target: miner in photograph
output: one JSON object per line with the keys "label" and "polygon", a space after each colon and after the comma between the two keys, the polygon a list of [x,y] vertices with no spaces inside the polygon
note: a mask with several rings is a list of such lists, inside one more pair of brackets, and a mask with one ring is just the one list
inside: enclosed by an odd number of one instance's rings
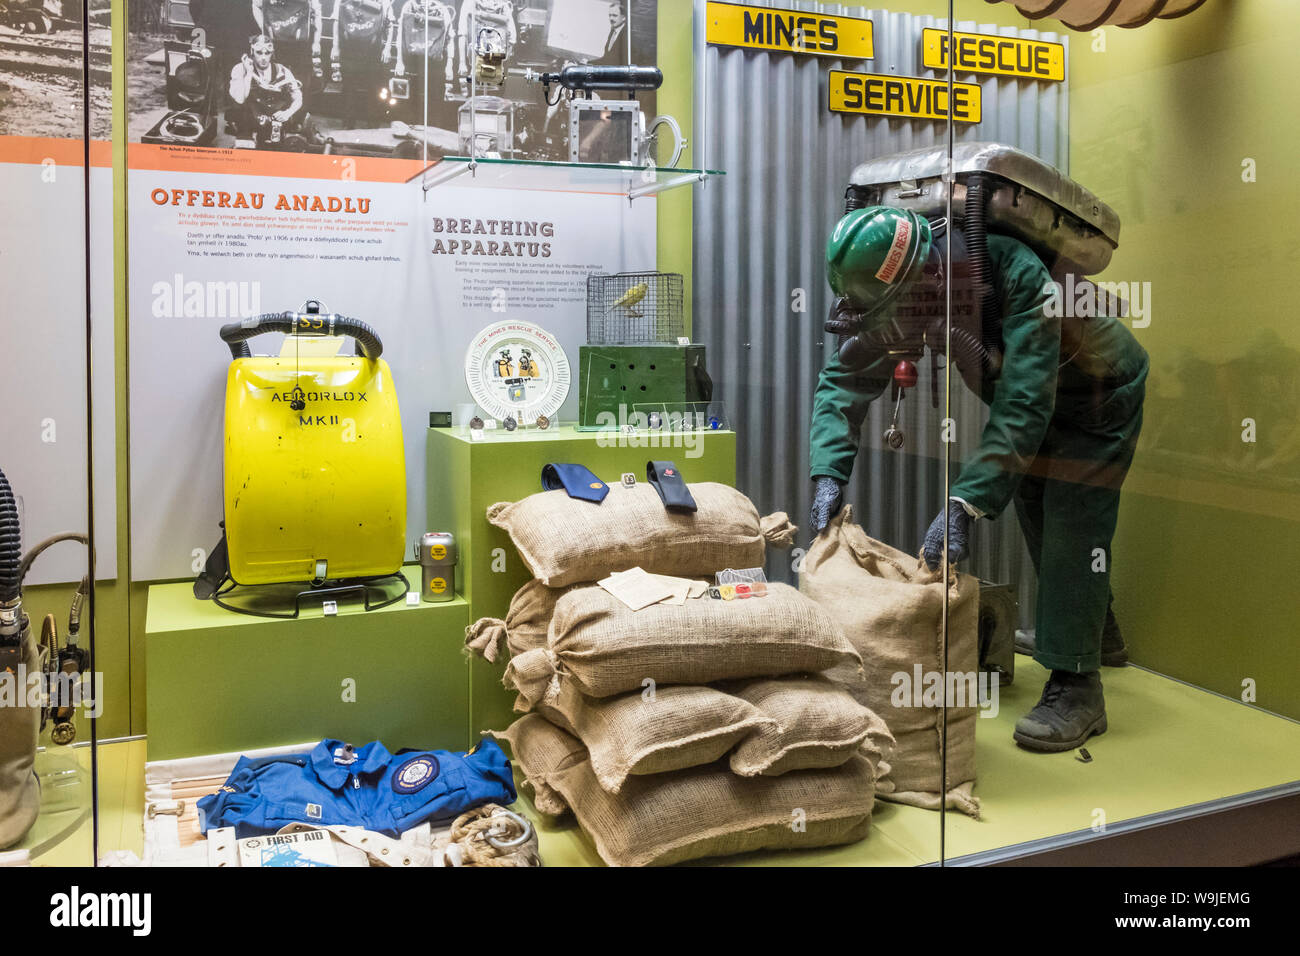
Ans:
{"label": "miner in photograph", "polygon": [[304,100],[302,86],[288,68],[274,60],[274,45],[268,37],[258,35],[250,38],[248,51],[230,72],[229,95],[235,106],[228,118],[234,121],[239,137],[254,138],[266,120],[282,126],[289,124],[300,125],[306,115],[302,110]]}

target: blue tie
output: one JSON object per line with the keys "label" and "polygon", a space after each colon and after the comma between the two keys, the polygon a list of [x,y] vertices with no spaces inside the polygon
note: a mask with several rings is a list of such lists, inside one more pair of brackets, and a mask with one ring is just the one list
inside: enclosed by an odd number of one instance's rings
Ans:
{"label": "blue tie", "polygon": [[549,463],[543,467],[541,479],[543,490],[555,490],[562,487],[570,497],[600,503],[609,492],[608,486],[597,478],[589,469],[579,464]]}
{"label": "blue tie", "polygon": [[647,480],[657,491],[667,510],[678,512],[696,512],[697,506],[677,466],[671,461],[649,461],[647,465]]}

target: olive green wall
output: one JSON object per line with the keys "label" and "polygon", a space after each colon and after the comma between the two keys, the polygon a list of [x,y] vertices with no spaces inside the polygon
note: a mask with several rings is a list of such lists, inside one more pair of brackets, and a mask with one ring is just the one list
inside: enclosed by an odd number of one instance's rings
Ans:
{"label": "olive green wall", "polygon": [[[1105,278],[1152,282],[1150,327],[1134,331],[1152,356],[1143,439],[1128,486],[1115,548],[1117,608],[1137,661],[1162,672],[1238,699],[1253,681],[1260,707],[1300,719],[1300,650],[1297,643],[1295,574],[1300,568],[1300,328],[1296,321],[1291,279],[1300,263],[1300,184],[1296,177],[1300,132],[1291,98],[1300,83],[1293,38],[1300,35],[1300,6],[1288,0],[1213,1],[1186,18],[1133,31],[1106,30],[1104,53],[1085,40],[1075,44],[1071,75],[1071,174],[1115,206],[1123,222],[1120,247]],[[1244,419],[1255,420],[1256,442],[1243,442]],[[1245,161],[1254,160],[1257,182],[1244,182]]]}

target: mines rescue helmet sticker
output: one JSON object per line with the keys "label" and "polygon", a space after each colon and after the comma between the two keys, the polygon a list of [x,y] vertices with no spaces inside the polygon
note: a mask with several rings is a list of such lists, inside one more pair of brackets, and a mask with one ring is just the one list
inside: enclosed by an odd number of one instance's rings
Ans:
{"label": "mines rescue helmet sticker", "polygon": [[437,777],[440,765],[435,757],[426,754],[411,758],[399,766],[394,772],[392,778],[392,789],[398,794],[411,794],[419,791]]}
{"label": "mines rescue helmet sticker", "polygon": [[828,282],[835,295],[847,298],[854,307],[863,311],[865,318],[878,317],[878,323],[888,317],[887,305],[923,271],[932,243],[932,229],[925,218],[909,210],[874,205],[851,211],[839,220],[827,242],[826,256]]}

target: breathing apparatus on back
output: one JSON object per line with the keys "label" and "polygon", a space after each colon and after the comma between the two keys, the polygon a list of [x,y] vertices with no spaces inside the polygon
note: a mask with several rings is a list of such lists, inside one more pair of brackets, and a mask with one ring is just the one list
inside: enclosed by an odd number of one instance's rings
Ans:
{"label": "breathing apparatus on back", "polygon": [[[992,143],[969,143],[956,146],[950,161],[945,147],[934,147],[878,158],[856,168],[846,193],[845,213],[827,241],[827,278],[836,297],[824,330],[840,336],[839,357],[846,368],[860,369],[884,356],[898,359],[893,372],[895,418],[905,390],[918,382],[914,363],[929,349],[932,357],[931,394],[938,407],[938,354],[946,354],[973,390],[1002,375],[1001,298],[986,244],[992,230],[1021,240],[1034,251],[1054,278],[1070,272],[1083,276],[1103,270],[1118,242],[1119,220],[1109,206],[1041,160],[1014,148]],[[1083,330],[1063,328],[1063,344],[1075,348]],[[892,425],[884,438],[891,447],[902,447],[902,434]],[[955,223],[945,218],[950,207]]]}

